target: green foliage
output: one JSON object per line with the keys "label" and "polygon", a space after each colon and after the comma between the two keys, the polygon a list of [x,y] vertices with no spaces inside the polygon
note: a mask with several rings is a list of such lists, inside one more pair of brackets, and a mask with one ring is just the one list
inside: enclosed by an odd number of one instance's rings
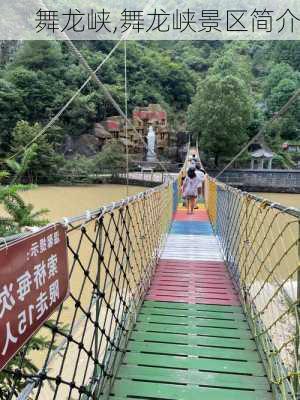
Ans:
{"label": "green foliage", "polygon": [[273,64],[269,70],[265,80],[264,79],[263,92],[264,95],[267,99],[271,95],[274,89],[279,85],[282,80],[287,80],[292,81],[299,84],[300,82],[300,73],[294,70],[290,65],[283,63]]}
{"label": "green foliage", "polygon": [[26,167],[26,176],[28,181],[52,182],[52,175],[48,173],[53,168],[57,168],[62,162],[62,157],[55,152],[53,144],[48,141],[51,139],[51,131],[46,135],[39,135],[42,129],[39,123],[35,123],[34,125],[30,125],[27,121],[19,121],[12,133],[12,151],[22,156],[26,147],[35,139],[35,150],[31,155],[30,160],[28,160]]}
{"label": "green foliage", "polygon": [[11,139],[11,133],[13,129],[16,124],[22,117],[27,115],[28,111],[24,104],[21,92],[17,89],[15,85],[5,79],[0,79],[0,107],[1,111],[0,126],[0,147],[2,155],[8,152]]}
{"label": "green foliage", "polygon": [[21,157],[21,161],[19,162],[12,158],[7,160],[6,161],[7,166],[13,171],[14,175],[13,179],[12,179],[11,183],[15,183],[20,181],[25,174],[26,172],[29,168],[31,162],[37,155],[38,144],[34,143],[31,146],[24,150],[24,152],[22,156]]}
{"label": "green foliage", "polygon": [[58,171],[56,179],[65,184],[71,184],[81,182],[90,183],[94,181],[93,176],[96,172],[96,168],[94,159],[83,156],[77,155],[72,159],[66,160],[64,164]]}
{"label": "green foliage", "polygon": [[22,198],[17,192],[21,189],[17,186],[10,186],[1,190],[0,198],[0,202],[3,204],[5,211],[9,214],[10,218],[4,218],[0,223],[0,236],[4,236],[20,232],[23,227],[30,226],[42,226],[47,224],[48,220],[41,218],[49,211],[46,209],[42,209],[38,211],[34,211],[34,208],[32,204],[26,204]]}
{"label": "green foliage", "polygon": [[220,74],[223,77],[228,75],[237,77],[247,84],[250,84],[252,79],[251,65],[249,56],[244,54],[243,53],[242,48],[235,45],[235,47],[230,47],[224,52],[222,56],[218,57],[213,66],[208,72],[212,75]]}
{"label": "green foliage", "polygon": [[20,192],[31,189],[34,187],[29,185],[13,184],[14,185],[0,186],[0,203],[3,207],[5,214],[0,217],[0,236],[3,237],[12,235],[21,232],[23,227],[30,226],[42,226],[48,223],[48,220],[43,217],[49,211],[46,209],[35,211],[32,204],[26,204],[20,195]]}
{"label": "green foliage", "polygon": [[102,151],[92,158],[78,155],[72,159],[66,160],[63,166],[58,171],[57,177],[60,181],[68,184],[82,182],[89,183],[94,182],[97,177],[97,174],[106,172],[115,175],[121,171],[123,171],[126,166],[126,158],[124,145],[122,145],[118,140],[112,140],[103,146]]}
{"label": "green foliage", "polygon": [[296,70],[300,71],[300,45],[299,41],[295,40],[296,41],[277,41],[273,42],[273,48],[272,55],[275,61],[280,62],[278,63],[283,62],[288,64],[293,68]]}
{"label": "green foliage", "polygon": [[[0,186],[0,203],[4,210],[5,214],[0,216],[0,237],[6,237],[15,234],[20,233],[25,226],[43,226],[49,222],[43,216],[49,211],[45,209],[35,211],[32,204],[26,204],[20,195],[20,191],[32,189],[32,186],[13,183],[5,186]],[[31,360],[29,356],[33,350],[38,351],[46,350],[52,341],[46,338],[34,336],[28,343],[26,347],[26,357],[21,350],[6,366],[0,375],[0,399],[5,400],[12,396],[12,387],[14,391],[13,395],[17,396],[23,388],[25,384],[25,378],[18,379],[14,376],[13,372],[21,367],[21,373],[32,374],[36,373],[38,369]],[[12,159],[5,161],[15,175],[12,181],[16,182],[26,172],[30,162],[35,155],[36,145],[33,145],[26,150],[19,163]],[[9,172],[2,170],[0,173],[0,180],[6,179],[10,176]]]}
{"label": "green foliage", "polygon": [[103,146],[102,152],[98,154],[95,159],[95,165],[97,169],[107,169],[111,170],[116,173],[125,168],[126,164],[126,157],[125,153],[124,148],[117,140],[114,140],[109,143]]}
{"label": "green foliage", "polygon": [[189,110],[189,120],[192,131],[199,136],[201,149],[209,155],[213,155],[215,159],[215,163],[217,166],[220,156],[233,156],[240,148],[247,138],[247,128],[250,122],[251,112],[251,102],[249,98],[246,85],[239,79],[229,75],[223,78],[218,75],[214,75],[207,78],[199,84],[196,95]]}
{"label": "green foliage", "polygon": [[[161,41],[163,42],[130,42],[127,46],[128,88],[129,112],[136,106],[144,106],[150,103],[159,103],[168,111],[168,119],[179,126],[184,127],[188,107],[193,97],[196,104],[195,88],[205,84],[207,78],[218,76],[221,80],[227,77],[236,77],[247,90],[247,103],[253,103],[250,121],[237,142],[243,143],[245,133],[250,137],[255,135],[264,122],[273,115],[300,85],[300,45],[297,41],[261,42],[242,41],[238,42],[207,41],[181,42]],[[73,95],[87,77],[86,72],[64,42],[25,41],[17,52],[14,60],[6,64],[0,72],[0,105],[1,109],[0,130],[0,145],[2,158],[16,149],[24,148],[24,141],[16,131],[22,130],[27,141],[38,126],[40,130],[61,108]],[[66,134],[75,139],[83,134],[92,133],[94,124],[111,115],[116,115],[116,111],[101,91],[91,81],[60,117],[38,145],[37,153],[23,178],[30,181],[49,182],[57,182],[57,171],[63,167],[64,161],[61,155]],[[101,79],[120,105],[124,105],[124,53],[121,45],[101,69]],[[289,140],[299,140],[300,122],[299,101],[276,126],[278,141]],[[104,59],[115,43],[111,42],[89,42],[84,41],[76,43],[93,69]],[[197,119],[197,106],[193,104],[190,109],[189,116],[194,108],[194,118],[190,118],[190,129],[194,135],[199,135],[200,131]],[[21,129],[19,123],[27,120],[28,126]],[[70,168],[69,161],[65,168]],[[269,137],[274,138],[274,133]]]}
{"label": "green foliage", "polygon": [[[278,112],[281,108],[284,105],[300,86],[300,73],[293,70],[291,66],[283,63],[273,65],[264,85],[264,92],[267,108],[267,112],[272,115],[274,112]],[[300,138],[300,123],[299,119],[300,111],[300,99],[298,98],[291,106],[287,113],[271,128],[271,131],[276,128],[276,134],[280,136],[284,140],[292,140]]]}
{"label": "green foliage", "polygon": [[[14,396],[17,396],[25,386],[26,382],[24,378],[16,379],[13,374],[13,371],[20,368],[20,365],[22,365],[21,372],[28,374],[36,374],[39,370],[29,357],[24,357],[21,350],[7,365],[0,375],[0,400],[6,400],[11,397],[12,388],[14,388]],[[52,341],[44,337],[38,337],[36,336],[28,342],[27,351],[28,355],[32,351],[46,351],[49,347]]]}
{"label": "green foliage", "polygon": [[40,41],[26,41],[17,54],[16,58],[14,62],[17,65],[21,65],[30,70],[38,70],[45,69],[58,72],[55,73],[60,74],[57,70],[57,65],[62,62],[64,57],[62,51],[62,46],[59,42],[42,40]]}

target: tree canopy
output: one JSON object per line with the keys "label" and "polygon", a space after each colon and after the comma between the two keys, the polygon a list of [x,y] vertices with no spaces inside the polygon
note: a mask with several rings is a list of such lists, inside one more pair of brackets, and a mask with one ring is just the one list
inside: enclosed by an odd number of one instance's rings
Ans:
{"label": "tree canopy", "polygon": [[247,128],[250,122],[251,114],[251,102],[249,98],[246,86],[239,78],[230,75],[223,77],[219,75],[212,75],[199,83],[195,97],[189,111],[189,119],[194,132],[200,137],[200,148],[205,152],[214,156],[215,162],[217,166],[220,156],[229,156],[235,154],[247,138]]}
{"label": "tree canopy", "polygon": [[[145,106],[151,103],[160,103],[168,113],[168,119],[175,130],[183,130],[188,119],[187,127],[194,137],[199,136],[202,142],[207,132],[206,142],[211,144],[207,151],[218,148],[219,157],[230,157],[236,148],[248,138],[254,136],[260,128],[287,100],[300,85],[299,42],[233,42],[204,41],[188,42],[129,42],[127,48],[128,90],[128,113],[136,106]],[[25,41],[17,50],[13,58],[0,68],[0,139],[1,157],[9,155],[21,144],[16,142],[16,130],[20,129],[19,121],[26,121],[31,130],[38,124],[41,129],[67,102],[87,78],[87,73],[64,42]],[[38,174],[37,179],[51,182],[52,163],[62,162],[62,151],[66,138],[76,139],[84,134],[91,134],[95,123],[117,113],[97,86],[90,82],[63,113],[46,136],[48,149],[52,146],[51,157],[43,161],[44,175]],[[104,65],[99,72],[102,81],[118,103],[123,107],[124,101],[124,54],[121,46]],[[284,140],[300,141],[300,113],[299,102],[294,104],[281,121],[265,133],[273,138],[276,129],[277,145]],[[113,42],[83,42],[76,43],[92,68],[96,68],[113,46]],[[204,131],[203,126],[219,123],[214,116],[226,115],[224,132],[229,132],[229,123],[232,124],[233,139],[226,137],[238,145],[219,145],[218,135],[210,129]],[[203,121],[200,111],[210,112],[209,122]],[[221,99],[227,98],[223,90],[229,90],[228,104],[221,106]],[[235,119],[231,113],[232,108],[236,108]],[[27,129],[25,136],[28,140],[31,136]],[[204,93],[205,88],[213,91]]]}

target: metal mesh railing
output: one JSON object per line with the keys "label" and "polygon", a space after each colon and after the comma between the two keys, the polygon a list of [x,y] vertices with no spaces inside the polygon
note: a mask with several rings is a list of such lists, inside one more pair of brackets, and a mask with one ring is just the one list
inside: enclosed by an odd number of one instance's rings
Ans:
{"label": "metal mesh railing", "polygon": [[[28,343],[17,356],[19,361],[13,367],[7,366],[2,372],[7,378],[11,389],[2,398],[9,399],[96,399],[108,396],[120,358],[124,351],[131,326],[135,321],[137,312],[147,290],[158,258],[171,221],[176,195],[174,191],[177,182],[169,181],[160,186],[82,216],[65,221],[68,228],[68,246],[70,274],[70,295],[48,323],[39,330],[36,337],[46,337],[50,346],[45,350],[37,351]],[[28,358],[36,365],[36,370],[26,367]]]}
{"label": "metal mesh railing", "polygon": [[300,269],[299,261],[300,247],[300,211],[293,208],[285,208],[280,205],[266,201],[217,181],[207,178],[205,196],[209,215],[232,277],[238,290],[252,329],[253,335],[261,351],[266,366],[266,370],[275,393],[281,398],[299,399],[300,388],[299,383],[299,315]]}

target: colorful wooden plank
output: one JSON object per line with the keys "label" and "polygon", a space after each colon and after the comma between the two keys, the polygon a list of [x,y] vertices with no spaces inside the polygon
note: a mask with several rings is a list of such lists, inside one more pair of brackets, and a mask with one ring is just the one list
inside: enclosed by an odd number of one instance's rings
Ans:
{"label": "colorful wooden plank", "polygon": [[166,310],[171,309],[177,309],[183,311],[204,311],[214,313],[226,313],[229,315],[243,315],[243,311],[241,306],[227,306],[207,305],[201,304],[197,305],[183,304],[175,304],[171,302],[167,302],[163,303],[154,301],[145,301],[143,304],[143,309],[148,308],[162,309]]}
{"label": "colorful wooden plank", "polygon": [[137,322],[162,323],[180,325],[193,326],[216,327],[220,328],[237,329],[244,329],[249,331],[249,327],[247,322],[243,321],[227,320],[221,320],[215,319],[194,317],[190,316],[186,317],[172,316],[162,315],[144,314],[141,312],[138,316]]}
{"label": "colorful wooden plank", "polygon": [[260,361],[257,351],[253,350],[246,350],[234,349],[234,351],[230,348],[211,347],[201,346],[197,346],[169,343],[161,343],[149,342],[145,342],[130,340],[127,349],[131,351],[139,352],[144,353],[152,353],[180,355],[219,359],[221,363],[222,359],[236,360],[248,362],[249,361]]}
{"label": "colorful wooden plank", "polygon": [[173,220],[176,221],[204,221],[208,222],[209,221],[209,217],[207,212],[203,210],[196,212],[193,214],[187,214],[187,212],[185,211],[176,211],[173,215]]}
{"label": "colorful wooden plank", "polygon": [[271,394],[266,391],[261,391],[233,390],[221,388],[205,387],[194,385],[170,384],[153,382],[135,381],[124,379],[116,380],[111,393],[116,396],[132,397],[136,399],[145,399],[149,398],[154,399],[185,400],[242,400],[271,400],[272,398]]}
{"label": "colorful wooden plank", "polygon": [[[230,312],[227,311],[225,306],[218,307],[214,308],[205,308],[200,305],[186,305],[189,307],[180,308],[176,307],[177,304],[175,303],[175,307],[169,307],[169,305],[174,303],[162,303],[149,301],[145,301],[141,310],[142,314],[175,316],[184,317],[188,317],[192,318],[195,317],[211,319],[232,320],[230,321],[246,320],[244,315],[242,311]],[[163,307],[157,307],[157,305],[161,305]],[[223,312],[222,307],[226,309]],[[238,307],[235,309],[240,310],[240,308]],[[229,308],[235,308],[234,306]]]}
{"label": "colorful wooden plank", "polygon": [[253,339],[228,273],[217,241],[212,231],[204,206],[200,205],[199,210],[189,217],[181,206],[175,211],[173,224],[147,296],[133,330],[116,380],[111,392],[111,400],[139,399],[202,400],[271,400],[270,388]]}
{"label": "colorful wooden plank", "polygon": [[197,304],[218,305],[238,305],[239,301],[235,299],[229,299],[231,300],[223,299],[209,299],[203,298],[197,299],[193,297],[189,297],[181,298],[174,296],[159,294],[161,295],[148,295],[146,296],[146,300],[151,300],[165,302],[163,301],[170,302],[180,302],[192,304]]}
{"label": "colorful wooden plank", "polygon": [[136,331],[134,330],[131,335],[131,338],[138,341],[152,342],[161,343],[161,344],[166,343],[173,344],[171,343],[182,344],[186,344],[194,346],[209,346],[217,348],[230,348],[233,352],[236,349],[242,349],[255,350],[256,348],[255,341],[253,340],[237,338],[221,337],[202,336],[181,334],[177,333],[159,332]]}
{"label": "colorful wooden plank", "polygon": [[172,234],[194,235],[213,235],[213,232],[211,226],[209,222],[187,221],[173,221],[170,232]]}
{"label": "colorful wooden plank", "polygon": [[190,261],[223,261],[223,257],[220,250],[218,243],[215,237],[211,235],[195,235],[173,234],[169,234],[167,238],[166,244],[161,256],[161,260],[165,260]]}
{"label": "colorful wooden plank", "polygon": [[169,368],[165,368],[146,366],[124,365],[123,363],[117,376],[120,378],[131,379],[145,381],[152,381],[171,383],[194,384],[197,382],[204,386],[229,388],[254,390],[255,389],[268,390],[268,386],[265,378],[259,377],[254,377],[250,380],[248,376],[233,374],[227,374],[215,372],[209,372],[193,370],[176,370]]}

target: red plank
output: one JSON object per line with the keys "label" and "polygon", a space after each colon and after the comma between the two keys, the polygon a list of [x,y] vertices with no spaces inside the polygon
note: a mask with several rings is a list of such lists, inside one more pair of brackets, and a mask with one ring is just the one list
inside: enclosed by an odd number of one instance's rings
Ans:
{"label": "red plank", "polygon": [[182,288],[158,286],[151,286],[150,292],[148,293],[155,293],[159,294],[159,292],[163,292],[165,293],[169,292],[171,294],[177,294],[181,296],[186,294],[198,296],[198,295],[202,296],[213,297],[213,298],[218,297],[222,297],[223,295],[226,297],[236,297],[236,296],[232,288],[227,289],[211,290],[204,289],[200,287],[201,288],[196,288],[191,286],[186,289],[187,290],[182,290]]}
{"label": "red plank", "polygon": [[162,285],[156,284],[158,285],[151,285],[151,291],[157,291],[161,290],[168,291],[173,291],[177,292],[182,290],[183,291],[185,290],[190,292],[192,289],[196,294],[197,292],[202,293],[230,293],[228,292],[234,293],[233,288],[229,286],[225,287],[215,288],[208,288],[201,286],[199,287],[190,285],[190,286],[183,287],[178,285]]}
{"label": "red plank", "polygon": [[188,266],[183,266],[163,265],[158,265],[157,267],[157,271],[176,272],[174,273],[181,272],[188,272],[199,273],[203,272],[214,273],[221,273],[228,274],[227,270],[223,267],[217,267],[213,266],[209,267],[201,266],[197,267],[186,265]]}
{"label": "red plank", "polygon": [[175,277],[173,278],[179,277],[177,278],[184,277],[182,276],[189,278],[187,279],[196,278],[200,278],[200,279],[204,278],[208,278],[216,281],[220,279],[229,279],[228,275],[224,273],[220,272],[221,273],[213,273],[205,274],[205,272],[200,273],[196,274],[190,273],[171,272],[163,271],[162,272],[158,271],[156,275],[156,277],[160,278],[161,277],[171,277],[169,278]]}
{"label": "red plank", "polygon": [[208,213],[204,210],[200,210],[191,214],[187,214],[187,211],[176,211],[173,215],[173,220],[178,221],[209,221]]}
{"label": "red plank", "polygon": [[193,304],[199,304],[226,305],[240,305],[239,301],[235,299],[228,300],[224,300],[216,299],[218,300],[210,299],[198,299],[189,297],[183,298],[179,298],[175,296],[153,295],[146,295],[146,300],[158,301],[173,302],[177,302]]}
{"label": "red plank", "polygon": [[226,267],[223,261],[211,261],[213,260],[207,261],[203,261],[187,260],[161,259],[163,260],[159,260],[158,265],[164,264],[177,265],[197,265],[201,266],[201,265],[205,266],[206,265],[208,266],[213,265]]}
{"label": "red plank", "polygon": [[238,305],[239,301],[234,289],[225,265],[223,262],[214,261],[164,260],[160,260],[148,294],[147,299],[163,301],[175,301],[191,303]]}

